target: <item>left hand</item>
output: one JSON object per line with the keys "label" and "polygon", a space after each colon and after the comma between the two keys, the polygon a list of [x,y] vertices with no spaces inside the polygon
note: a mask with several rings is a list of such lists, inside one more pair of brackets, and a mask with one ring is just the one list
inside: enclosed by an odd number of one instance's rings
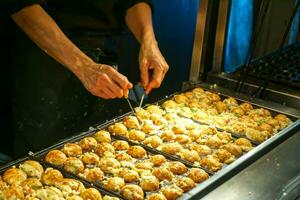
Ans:
{"label": "left hand", "polygon": [[[159,88],[169,67],[167,63],[161,53],[155,40],[146,40],[142,42],[139,54],[139,64],[140,68],[141,82],[142,86],[146,89],[146,93],[149,94],[152,89],[155,88]],[[153,73],[151,77],[149,72],[153,69]]]}

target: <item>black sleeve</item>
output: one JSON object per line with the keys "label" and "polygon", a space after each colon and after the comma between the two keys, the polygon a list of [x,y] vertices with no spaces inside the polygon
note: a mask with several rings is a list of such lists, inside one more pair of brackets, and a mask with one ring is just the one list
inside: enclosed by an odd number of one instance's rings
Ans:
{"label": "black sleeve", "polygon": [[125,17],[127,9],[131,8],[133,6],[138,3],[147,3],[151,8],[152,14],[153,12],[153,7],[152,0],[119,0],[117,4],[116,5],[115,10],[117,19],[123,24],[125,21]]}
{"label": "black sleeve", "polygon": [[1,15],[5,15],[6,16],[11,15],[25,7],[31,5],[40,3],[40,0],[0,0]]}

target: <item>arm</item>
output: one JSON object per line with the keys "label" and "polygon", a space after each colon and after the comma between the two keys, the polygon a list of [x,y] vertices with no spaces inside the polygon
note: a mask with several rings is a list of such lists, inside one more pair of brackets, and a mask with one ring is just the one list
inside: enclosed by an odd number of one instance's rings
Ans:
{"label": "arm", "polygon": [[[139,3],[128,9],[125,18],[125,20],[129,28],[133,33],[141,45],[139,56],[139,61],[141,78],[141,82],[144,88],[146,88],[146,93],[148,93],[154,88],[159,88],[169,67],[167,63],[161,53],[158,47],[157,41],[156,41],[153,29],[152,20],[151,8],[145,3]],[[153,73],[152,77],[149,77],[149,71],[153,69]]]}
{"label": "arm", "polygon": [[24,8],[18,12],[13,14],[12,18],[25,33],[45,52],[74,73],[81,81],[84,85],[86,89],[96,96],[107,99],[111,98],[122,97],[124,93],[122,93],[132,87],[126,77],[119,73],[111,67],[107,65],[99,64],[95,63],[92,59],[87,56],[68,39],[49,15],[44,10],[41,6],[36,4]]}

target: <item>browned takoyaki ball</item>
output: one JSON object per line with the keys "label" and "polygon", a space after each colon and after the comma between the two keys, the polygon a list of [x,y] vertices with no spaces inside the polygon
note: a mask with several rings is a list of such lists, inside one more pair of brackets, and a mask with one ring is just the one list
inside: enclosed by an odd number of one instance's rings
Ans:
{"label": "browned takoyaki ball", "polygon": [[109,143],[102,143],[98,145],[96,149],[96,153],[101,157],[102,157],[109,154],[114,154],[115,152],[115,148]]}
{"label": "browned takoyaki ball", "polygon": [[114,158],[110,157],[105,157],[101,158],[99,162],[99,166],[101,169],[103,171],[107,173],[111,172],[112,170],[120,168],[121,165],[119,161]]}
{"label": "browned takoyaki ball", "polygon": [[194,94],[203,94],[204,92],[204,90],[202,88],[198,87],[192,90],[193,95]]}
{"label": "browned takoyaki ball", "polygon": [[201,166],[212,171],[217,171],[221,169],[222,167],[222,163],[220,163],[218,159],[217,159],[211,155],[208,155],[208,156],[201,160],[200,163]]}
{"label": "browned takoyaki ball", "polygon": [[276,130],[280,128],[280,124],[279,121],[274,118],[271,118],[265,121],[267,122],[264,123],[271,125],[275,130],[276,128]]}
{"label": "browned takoyaki ball", "polygon": [[161,150],[164,152],[171,154],[175,154],[181,151],[182,151],[183,147],[179,144],[176,142],[172,143],[168,143],[161,145]]}
{"label": "browned takoyaki ball", "polygon": [[153,164],[155,166],[160,166],[164,163],[166,162],[166,158],[162,155],[158,155],[160,154],[151,156],[150,160]]}
{"label": "browned takoyaki ball", "polygon": [[171,161],[173,162],[169,162],[168,165],[169,170],[174,174],[179,175],[183,174],[187,172],[187,170],[186,166],[182,163],[178,161]]}
{"label": "browned takoyaki ball", "polygon": [[186,92],[183,94],[190,99],[193,99],[191,98],[195,97],[194,93],[190,91]]}
{"label": "browned takoyaki ball", "polygon": [[151,121],[150,122],[152,123],[144,123],[141,127],[141,131],[147,134],[149,134],[155,130],[155,127]]}
{"label": "browned takoyaki ball", "polygon": [[240,138],[236,140],[235,143],[236,144],[241,147],[242,150],[247,152],[251,150],[253,148],[251,143],[248,139],[244,138]]}
{"label": "browned takoyaki ball", "polygon": [[188,144],[192,142],[191,138],[187,135],[178,135],[177,137],[176,135],[175,141],[181,144]]}
{"label": "browned takoyaki ball", "polygon": [[252,110],[253,110],[253,106],[249,103],[244,103],[240,104],[240,107],[247,113]]}
{"label": "browned takoyaki ball", "polygon": [[231,154],[231,153],[224,149],[218,149],[214,154],[215,157],[219,159],[220,162],[228,164],[233,162],[235,159],[234,155]]}
{"label": "browned takoyaki ball", "polygon": [[279,114],[275,116],[274,119],[278,120],[279,124],[280,124],[280,128],[282,129],[288,126],[291,122],[291,121],[286,115],[282,114]]}
{"label": "browned takoyaki ball", "polygon": [[68,143],[64,144],[64,145],[62,149],[62,152],[66,154],[67,156],[72,157],[76,157],[82,154],[82,149],[78,144],[72,143]]}
{"label": "browned takoyaki ball", "polygon": [[225,144],[225,145],[221,147],[231,153],[233,155],[238,157],[238,156],[242,155],[242,148],[238,145],[234,143],[227,143],[229,144]]}
{"label": "browned takoyaki ball", "polygon": [[69,186],[73,191],[80,192],[84,189],[85,189],[85,187],[82,182],[79,181],[75,179],[68,178],[64,178],[62,179],[54,185],[59,187],[61,185]]}
{"label": "browned takoyaki ball", "polygon": [[236,116],[239,117],[243,116],[245,113],[244,109],[240,108],[242,107],[237,106],[237,107],[232,108],[231,112]]}
{"label": "browned takoyaki ball", "polygon": [[186,134],[187,132],[187,130],[184,125],[175,124],[172,128],[173,133],[176,134]]}
{"label": "browned takoyaki ball", "polygon": [[126,199],[131,200],[143,200],[144,198],[144,194],[143,189],[136,185],[124,185],[126,186],[122,187],[121,191],[121,195]]}
{"label": "browned takoyaki ball", "polygon": [[87,137],[82,139],[79,141],[79,144],[83,150],[88,151],[90,151],[96,148],[98,144],[95,138],[91,137]]}
{"label": "browned takoyaki ball", "polygon": [[126,116],[123,120],[124,125],[128,128],[133,129],[138,129],[140,126],[139,122],[137,118],[138,117],[132,116]]}
{"label": "browned takoyaki ball", "polygon": [[84,153],[84,154],[80,156],[81,161],[85,164],[88,165],[97,165],[99,161],[99,156],[96,154],[92,152],[88,152]]}
{"label": "browned takoyaki ball", "polygon": [[174,109],[178,107],[179,107],[178,103],[173,100],[169,100],[165,101],[162,105],[162,107],[165,109]]}
{"label": "browned takoyaki ball", "polygon": [[195,150],[200,156],[203,156],[211,154],[212,152],[211,148],[206,145],[191,144],[190,147],[191,150]]}
{"label": "browned takoyaki ball", "polygon": [[27,175],[29,177],[35,177],[39,178],[41,177],[43,172],[44,172],[44,170],[42,166],[39,162],[31,160],[28,160],[26,161],[21,164],[20,163],[19,169],[23,170]]}
{"label": "browned takoyaki ball", "polygon": [[153,163],[148,161],[143,161],[145,162],[140,162],[135,164],[135,167],[138,169],[151,170],[153,167]]}
{"label": "browned takoyaki ball", "polygon": [[129,131],[128,134],[130,140],[132,140],[140,142],[144,140],[145,140],[145,133],[141,131],[133,129]]}
{"label": "browned takoyaki ball", "polygon": [[66,160],[64,167],[64,169],[68,172],[75,174],[82,173],[84,170],[84,165],[82,161],[78,158],[74,157],[68,157]]}
{"label": "browned takoyaki ball", "polygon": [[218,112],[218,113],[222,113],[227,111],[228,109],[227,103],[226,105],[225,103],[221,101],[218,101],[214,103],[215,106]]}
{"label": "browned takoyaki ball", "polygon": [[23,189],[20,185],[16,184],[13,184],[11,185],[6,189],[2,192],[0,192],[1,196],[1,199],[9,200],[20,199],[25,199],[25,195],[24,194]]}
{"label": "browned takoyaki ball", "polygon": [[117,135],[123,136],[127,136],[127,128],[124,124],[120,123],[116,123],[114,124],[109,126],[108,129],[110,133]]}
{"label": "browned takoyaki ball", "polygon": [[164,117],[159,114],[155,113],[152,113],[150,117],[150,118],[152,121],[154,125],[160,126],[166,123],[167,121]]}
{"label": "browned takoyaki ball", "polygon": [[150,117],[150,113],[142,108],[137,107],[136,109],[135,107],[135,114],[139,120],[143,121],[149,119]]}
{"label": "browned takoyaki ball", "polygon": [[155,136],[151,136],[145,139],[143,143],[147,145],[153,147],[151,148],[156,148],[163,144],[163,143],[162,139],[158,136],[154,135]]}
{"label": "browned takoyaki ball", "polygon": [[173,141],[176,137],[173,132],[174,131],[168,130],[164,130],[164,131],[160,136],[160,137],[164,142],[168,142]]}
{"label": "browned takoyaki ball", "polygon": [[231,107],[238,106],[238,102],[236,101],[237,100],[232,97],[230,97],[228,98],[223,100],[223,101],[227,106]]}
{"label": "browned takoyaki ball", "polygon": [[43,186],[43,185],[39,179],[37,178],[27,178],[26,180],[22,182],[21,186],[23,187],[23,192],[24,190],[25,195],[30,195],[33,191],[34,190],[40,188],[44,187]]}
{"label": "browned takoyaki ball", "polygon": [[47,185],[56,185],[54,184],[58,183],[63,180],[63,176],[61,172],[55,169],[51,168],[47,168],[43,174],[41,179],[44,184]]}
{"label": "browned takoyaki ball", "polygon": [[256,128],[261,131],[265,131],[269,133],[268,134],[270,137],[272,135],[274,131],[273,132],[273,127],[270,125],[266,123],[264,123],[260,125]]}
{"label": "browned takoyaki ball", "polygon": [[186,175],[194,181],[194,182],[199,183],[203,182],[204,181],[209,178],[209,175],[203,170],[199,168],[192,168],[188,173],[188,175]]}
{"label": "browned takoyaki ball", "polygon": [[219,148],[223,143],[221,139],[215,135],[211,136],[207,139],[205,144],[210,147],[213,148]]}
{"label": "browned takoyaki ball", "polygon": [[181,158],[188,161],[192,163],[200,161],[200,157],[198,153],[196,152],[198,151],[193,150],[183,149],[179,154]]}
{"label": "browned takoyaki ball", "polygon": [[113,148],[114,146],[115,150],[120,151],[124,150],[128,150],[130,146],[129,146],[128,142],[121,140],[117,140],[113,142]]}
{"label": "browned takoyaki ball", "polygon": [[163,194],[157,193],[152,193],[154,194],[150,194],[147,198],[147,200],[167,200],[165,196]]}
{"label": "browned takoyaki ball", "polygon": [[85,188],[82,192],[81,190],[80,196],[82,199],[87,200],[101,200],[102,198],[102,197],[99,191],[94,188],[90,188],[86,189]]}
{"label": "browned takoyaki ball", "polygon": [[172,172],[166,167],[157,167],[159,168],[155,168],[152,170],[152,174],[160,180],[168,180],[168,181],[172,180],[173,176]]}
{"label": "browned takoyaki ball", "polygon": [[117,191],[117,192],[121,190],[124,185],[125,187],[125,182],[123,178],[117,177],[110,177],[112,178],[108,178],[105,182],[104,180],[104,187],[109,190],[116,191]]}
{"label": "browned takoyaki ball", "polygon": [[164,114],[164,110],[163,110],[157,105],[149,105],[146,109],[146,111],[150,113],[151,114],[157,114],[161,115]]}
{"label": "browned takoyaki ball", "polygon": [[128,161],[132,160],[132,157],[126,153],[120,153],[116,154],[115,158],[119,161]]}
{"label": "browned takoyaki ball", "polygon": [[94,138],[98,141],[96,142],[103,143],[110,143],[111,141],[111,137],[109,132],[105,130],[101,130],[97,132],[94,134]]}
{"label": "browned takoyaki ball", "polygon": [[159,189],[159,185],[160,183],[158,179],[154,176],[144,176],[146,177],[142,177],[141,181],[140,179],[140,184],[139,184],[144,191],[155,191]]}
{"label": "browned takoyaki ball", "polygon": [[176,179],[175,184],[179,187],[185,192],[186,192],[194,188],[195,187],[195,183],[191,178],[185,177],[180,178]]}
{"label": "browned takoyaki ball", "polygon": [[128,154],[135,158],[142,158],[146,156],[147,155],[146,151],[143,147],[137,146],[131,146],[127,151]]}
{"label": "browned takoyaki ball", "polygon": [[104,174],[102,170],[100,168],[96,167],[94,168],[86,168],[82,174],[81,175],[82,177],[91,182],[95,182],[100,181],[104,179]]}
{"label": "browned takoyaki ball", "polygon": [[183,191],[181,188],[175,185],[171,185],[173,186],[166,186],[162,187],[161,192],[162,190],[163,195],[165,196],[167,200],[175,200],[177,199],[182,195]]}
{"label": "browned takoyaki ball", "polygon": [[178,94],[180,95],[175,95],[174,98],[173,98],[176,103],[183,104],[187,103],[189,99],[188,98],[188,97],[183,94]]}
{"label": "browned takoyaki ball", "polygon": [[134,170],[129,169],[125,168],[121,168],[123,169],[120,169],[118,173],[119,177],[123,178],[125,181],[126,182],[133,182],[138,180],[139,179],[139,175],[138,172],[137,172]]}
{"label": "browned takoyaki ball", "polygon": [[6,170],[4,174],[3,175],[3,180],[7,183],[11,185],[11,184],[15,184],[19,185],[24,181],[27,179],[27,175],[23,170],[16,168],[11,168],[7,170]]}
{"label": "browned takoyaki ball", "polygon": [[50,153],[49,151],[45,157],[45,161],[56,166],[61,166],[59,167],[63,166],[67,158],[67,157],[62,151],[58,150],[51,150]]}
{"label": "browned takoyaki ball", "polygon": [[254,141],[258,142],[262,142],[266,140],[268,138],[269,134],[269,133],[265,131],[261,131],[250,128],[246,128],[245,131],[245,133],[246,137]]}

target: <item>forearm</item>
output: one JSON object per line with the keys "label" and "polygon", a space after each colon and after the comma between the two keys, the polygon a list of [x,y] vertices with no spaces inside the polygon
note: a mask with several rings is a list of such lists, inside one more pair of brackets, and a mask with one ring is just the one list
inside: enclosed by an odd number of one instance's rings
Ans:
{"label": "forearm", "polygon": [[27,7],[12,15],[13,19],[24,32],[44,51],[49,55],[73,72],[77,76],[80,78],[82,68],[93,64],[93,61],[87,56],[79,49],[67,38],[54,21],[43,9],[40,5],[33,5]]}
{"label": "forearm", "polygon": [[151,9],[149,5],[145,3],[138,3],[132,7],[127,10],[125,18],[127,25],[138,41],[141,43],[148,41],[152,41],[150,42],[156,41],[153,29],[152,20],[152,16]]}

